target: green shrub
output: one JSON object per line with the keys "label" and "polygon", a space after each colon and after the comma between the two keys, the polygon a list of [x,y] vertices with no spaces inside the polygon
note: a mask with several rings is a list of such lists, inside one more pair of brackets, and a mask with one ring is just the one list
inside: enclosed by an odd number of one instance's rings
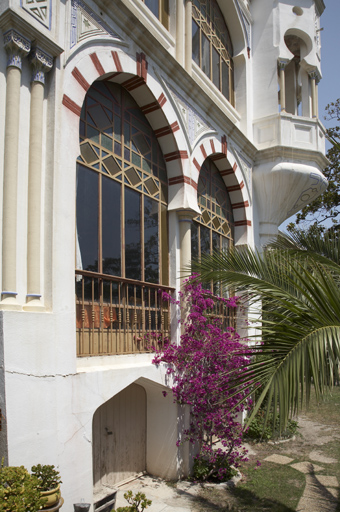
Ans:
{"label": "green shrub", "polygon": [[39,491],[48,491],[57,487],[61,482],[60,474],[58,470],[56,470],[54,465],[43,465],[39,464],[31,467],[31,474],[38,478],[39,484]]}
{"label": "green shrub", "polygon": [[209,459],[202,457],[196,457],[194,462],[193,471],[193,476],[194,480],[201,481],[221,482],[225,482],[231,479],[232,477],[237,475],[237,471],[228,463],[226,457],[219,455],[215,453],[213,457]]}
{"label": "green shrub", "polygon": [[269,414],[269,415],[265,428],[264,425],[265,415],[265,411],[261,409],[257,414],[247,430],[244,435],[244,439],[250,439],[260,441],[267,441],[273,439],[284,438],[288,439],[294,436],[298,431],[298,422],[290,419],[288,421],[286,429],[280,434],[279,427],[279,417],[276,418],[275,425],[273,429],[273,413]]}
{"label": "green shrub", "polygon": [[124,494],[124,498],[131,505],[123,507],[119,507],[115,512],[142,512],[152,504],[152,500],[147,500],[145,494],[140,492],[136,493],[134,497],[132,491],[128,491]]}
{"label": "green shrub", "polygon": [[0,512],[38,512],[42,507],[46,501],[43,497],[42,499],[38,488],[39,484],[38,480],[34,475],[30,475],[24,466],[16,467],[5,467],[1,466],[0,471]]}

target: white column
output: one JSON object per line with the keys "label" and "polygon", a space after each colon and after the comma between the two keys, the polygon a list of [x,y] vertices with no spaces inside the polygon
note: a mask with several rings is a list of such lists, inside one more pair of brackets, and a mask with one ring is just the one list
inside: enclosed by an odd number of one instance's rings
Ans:
{"label": "white column", "polygon": [[41,192],[42,155],[43,143],[43,105],[44,95],[45,73],[51,69],[53,64],[53,58],[44,52],[39,48],[35,48],[32,53],[31,58],[32,72],[30,122],[29,155],[28,184],[28,218],[27,241],[27,300],[30,309],[40,309],[41,289],[40,279],[41,271]]}
{"label": "white column", "polygon": [[288,62],[287,59],[278,59],[279,75],[280,96],[280,98],[281,111],[284,112],[286,111],[286,97],[285,76],[285,68]]}
{"label": "white column", "polygon": [[31,47],[31,42],[12,29],[4,33],[4,46],[8,55],[6,89],[6,104],[4,146],[3,206],[2,265],[2,286],[0,308],[3,309],[7,308],[11,309],[20,307],[17,303],[17,289],[16,270],[17,250],[16,246],[17,230],[17,192],[18,170],[19,128],[20,106],[20,95],[21,77],[22,57],[28,55]]}
{"label": "white column", "polygon": [[192,0],[186,0],[185,9],[185,64],[185,68],[187,72],[191,75],[192,69]]}
{"label": "white column", "polygon": [[310,80],[311,84],[311,91],[312,111],[312,118],[316,118],[318,116],[317,105],[317,92],[316,87],[317,73],[313,71],[309,73]]}
{"label": "white column", "polygon": [[179,63],[184,67],[184,8],[184,0],[176,0],[176,58]]}
{"label": "white column", "polygon": [[181,274],[188,275],[188,268],[190,264],[191,260],[191,226],[193,217],[197,215],[197,213],[190,210],[181,210],[177,212],[179,223],[180,245],[180,268]]}

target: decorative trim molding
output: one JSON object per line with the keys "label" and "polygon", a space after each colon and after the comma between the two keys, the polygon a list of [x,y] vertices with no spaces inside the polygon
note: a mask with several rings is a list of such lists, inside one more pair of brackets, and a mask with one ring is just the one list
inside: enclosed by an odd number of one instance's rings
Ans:
{"label": "decorative trim molding", "polygon": [[9,29],[4,35],[4,46],[7,53],[8,54],[7,67],[11,66],[16,67],[21,70],[22,66],[22,57],[26,57],[29,53],[31,49],[31,42],[13,29]]}
{"label": "decorative trim molding", "polygon": [[45,83],[45,74],[51,70],[53,66],[53,57],[38,47],[35,47],[31,53],[29,58],[33,69],[31,81],[34,82],[39,82],[43,84]]}

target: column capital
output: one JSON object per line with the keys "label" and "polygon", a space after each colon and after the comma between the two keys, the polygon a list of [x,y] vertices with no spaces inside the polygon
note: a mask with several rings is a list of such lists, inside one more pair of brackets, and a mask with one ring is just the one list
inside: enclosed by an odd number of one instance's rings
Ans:
{"label": "column capital", "polygon": [[32,73],[31,82],[39,82],[43,84],[45,83],[45,74],[51,70],[53,66],[53,57],[38,47],[34,47],[30,55],[29,59],[31,64],[32,69]]}
{"label": "column capital", "polygon": [[177,215],[180,223],[181,222],[187,222],[191,223],[193,220],[198,214],[197,212],[191,209],[180,209],[182,210],[177,210]]}
{"label": "column capital", "polygon": [[319,83],[321,79],[321,74],[317,68],[314,69],[309,71],[308,74],[311,79],[316,81],[316,83]]}
{"label": "column capital", "polygon": [[289,59],[285,58],[283,58],[279,57],[278,60],[278,66],[280,70],[284,70],[288,63],[290,62]]}
{"label": "column capital", "polygon": [[9,29],[4,35],[4,46],[7,53],[8,54],[7,67],[15,67],[21,70],[22,66],[22,57],[26,57],[29,53],[31,48],[31,42],[14,29]]}

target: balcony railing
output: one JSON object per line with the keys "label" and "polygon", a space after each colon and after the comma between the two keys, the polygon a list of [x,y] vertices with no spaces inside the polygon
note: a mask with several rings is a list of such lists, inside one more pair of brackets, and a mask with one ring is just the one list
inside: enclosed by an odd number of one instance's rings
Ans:
{"label": "balcony railing", "polygon": [[163,300],[160,291],[165,291],[170,295],[174,292],[173,288],[111,276],[100,276],[92,272],[76,270],[76,304],[77,356],[114,355],[143,353],[153,351],[155,347],[162,348],[165,340],[170,336],[170,304],[168,300]]}

